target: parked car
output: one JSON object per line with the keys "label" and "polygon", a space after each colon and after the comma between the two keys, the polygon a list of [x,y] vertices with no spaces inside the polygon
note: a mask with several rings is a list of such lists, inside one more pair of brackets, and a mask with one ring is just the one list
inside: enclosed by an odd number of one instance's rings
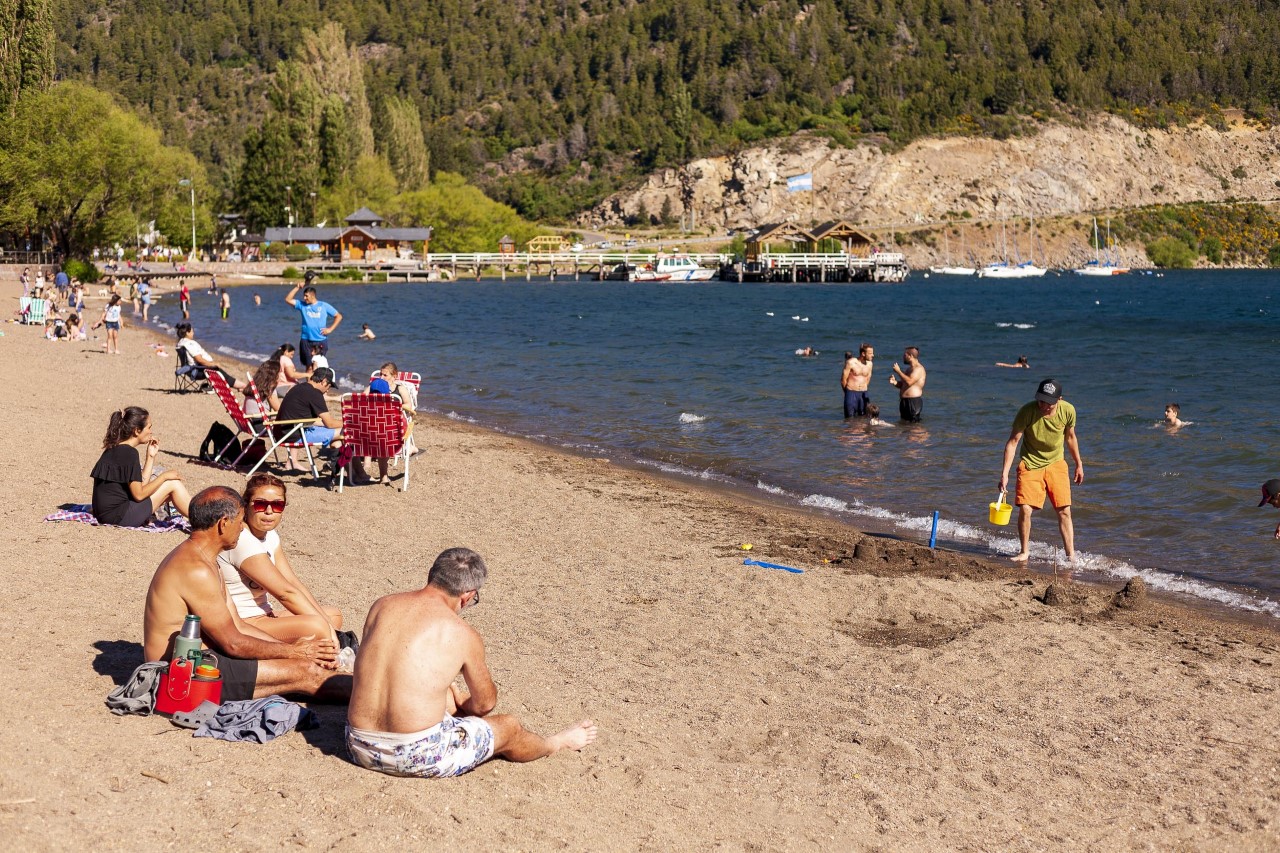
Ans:
{"label": "parked car", "polygon": [[629,248],[634,247],[638,245],[638,241],[635,239],[627,239],[623,244],[624,247]]}
{"label": "parked car", "polygon": [[597,244],[597,247],[602,250],[610,249],[613,245],[612,242],[605,240],[607,241],[602,241]]}
{"label": "parked car", "polygon": [[569,250],[576,253],[581,252],[585,249],[581,242],[573,243]]}

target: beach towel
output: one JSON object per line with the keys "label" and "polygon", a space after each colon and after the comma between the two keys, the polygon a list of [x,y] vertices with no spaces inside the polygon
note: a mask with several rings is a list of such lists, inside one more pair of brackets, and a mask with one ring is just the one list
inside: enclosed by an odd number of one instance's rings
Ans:
{"label": "beach towel", "polygon": [[[115,526],[113,525],[103,525],[92,515],[90,504],[63,504],[57,511],[45,517],[42,521],[49,522],[69,521],[85,523],[95,526]],[[179,515],[175,515],[169,518],[161,520],[154,518],[145,526],[132,528],[121,528],[153,533],[173,531],[190,532],[190,526],[186,518]]]}
{"label": "beach towel", "polygon": [[208,737],[230,741],[265,743],[296,728],[303,731],[318,727],[319,723],[313,712],[278,695],[273,695],[253,700],[232,701],[221,704],[215,716],[205,721],[194,733],[193,737]]}

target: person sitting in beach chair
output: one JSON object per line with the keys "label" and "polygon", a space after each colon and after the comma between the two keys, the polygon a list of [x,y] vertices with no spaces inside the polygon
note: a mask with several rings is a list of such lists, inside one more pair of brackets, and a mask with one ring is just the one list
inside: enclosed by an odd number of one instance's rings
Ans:
{"label": "person sitting in beach chair", "polygon": [[[91,473],[93,481],[92,513],[100,523],[128,527],[144,527],[161,507],[168,503],[184,516],[188,514],[190,496],[177,471],[166,471],[153,477],[152,472],[159,445],[152,432],[152,420],[147,410],[136,406],[129,406],[112,413],[103,443],[103,452]],[[140,447],[145,448],[146,464],[140,464],[138,453]]]}
{"label": "person sitting in beach chair", "polygon": [[[366,620],[360,653],[357,657],[345,739],[353,761],[364,768],[392,775],[431,778],[458,776],[496,755],[515,762],[533,761],[566,749],[581,750],[596,739],[598,729],[589,718],[547,738],[526,729],[516,716],[492,713],[499,695],[487,665],[482,637],[459,616],[462,610],[478,605],[488,569],[480,555],[466,548],[451,548],[441,553],[430,568],[427,585],[419,590],[385,596],[373,604]],[[459,674],[466,683],[466,692],[453,685]]]}
{"label": "person sitting in beach chair", "polygon": [[[267,453],[273,452],[276,446],[288,446],[291,466],[296,468],[296,449],[301,448],[305,450],[314,475],[318,476],[310,450],[311,446],[329,446],[340,437],[342,424],[338,418],[330,413],[324,395],[335,383],[335,372],[326,366],[315,369],[307,381],[296,385],[288,391],[281,403],[273,433],[275,442]],[[319,420],[318,424],[306,426],[297,431],[297,423],[309,420]]]}
{"label": "person sitting in beach chair", "polygon": [[240,390],[247,386],[246,380],[238,380],[220,366],[198,342],[193,338],[193,326],[189,323],[183,322],[174,327],[177,340],[176,348],[179,352],[180,360],[184,358],[183,351],[193,367],[198,368],[202,371],[201,378],[205,378],[203,371],[216,370],[222,373],[227,382],[233,389]]}
{"label": "person sitting in beach chair", "polygon": [[223,683],[221,702],[240,701],[276,694],[297,694],[344,702],[350,695],[351,677],[335,673],[338,648],[331,637],[303,638],[286,644],[242,620],[230,607],[217,560],[219,553],[236,546],[245,522],[241,496],[228,487],[214,486],[197,493],[190,501],[191,536],[167,555],[156,570],[147,591],[144,614],[144,656],[147,661],[169,661],[173,655],[174,640],[189,613],[200,617],[206,660],[220,669]]}

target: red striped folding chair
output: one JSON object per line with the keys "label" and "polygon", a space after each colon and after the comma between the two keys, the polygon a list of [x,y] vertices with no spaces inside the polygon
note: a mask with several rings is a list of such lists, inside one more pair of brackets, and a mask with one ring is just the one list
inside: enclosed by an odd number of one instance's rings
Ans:
{"label": "red striped folding chair", "polygon": [[[230,387],[222,371],[208,368],[205,372],[205,379],[209,382],[218,398],[237,429],[236,434],[228,444],[219,451],[215,459],[221,458],[222,454],[240,439],[240,435],[248,435],[253,439],[267,439],[269,435],[265,423],[256,425],[246,416],[234,390]],[[235,468],[247,450],[240,453],[227,468]]]}
{"label": "red striped folding chair", "polygon": [[346,394],[342,397],[343,447],[339,460],[338,492],[341,493],[348,463],[355,457],[403,459],[405,468],[401,491],[407,491],[409,475],[407,440],[411,430],[411,423],[406,417],[399,400],[392,395],[372,393]]}
{"label": "red striped folding chair", "polygon": [[[402,371],[398,373],[398,379],[413,386],[416,391],[420,388],[421,378],[420,373],[414,372],[406,372]],[[372,371],[370,378],[371,381],[380,377],[381,375],[380,371]]]}
{"label": "red striped folding chair", "polygon": [[[398,380],[407,384],[412,387],[413,391],[412,399],[403,401],[415,409],[417,408],[417,394],[420,389],[421,379],[421,374],[417,372],[410,372],[400,371],[397,375]],[[408,456],[413,455],[418,451],[411,437],[409,443]],[[373,371],[370,376],[370,382],[381,377],[381,371]],[[398,467],[399,457],[392,461],[392,465]]]}

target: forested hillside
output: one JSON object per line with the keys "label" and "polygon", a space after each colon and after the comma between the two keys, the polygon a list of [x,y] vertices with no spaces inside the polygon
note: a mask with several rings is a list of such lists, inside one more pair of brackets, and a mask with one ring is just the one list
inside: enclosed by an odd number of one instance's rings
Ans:
{"label": "forested hillside", "polygon": [[402,119],[414,107],[423,125],[431,170],[460,171],[530,217],[566,216],[638,172],[809,127],[844,143],[861,134],[877,133],[898,141],[938,131],[1008,135],[1039,116],[1103,109],[1117,110],[1140,122],[1165,123],[1230,105],[1267,119],[1280,101],[1280,12],[1274,4],[1211,0],[988,0],[645,0],[516,0],[55,0],[57,74],[116,92],[154,117],[170,142],[189,144],[230,199],[245,156],[244,139],[270,112],[271,79],[282,61],[297,56],[304,33],[337,21],[357,50],[375,133],[393,103]]}

